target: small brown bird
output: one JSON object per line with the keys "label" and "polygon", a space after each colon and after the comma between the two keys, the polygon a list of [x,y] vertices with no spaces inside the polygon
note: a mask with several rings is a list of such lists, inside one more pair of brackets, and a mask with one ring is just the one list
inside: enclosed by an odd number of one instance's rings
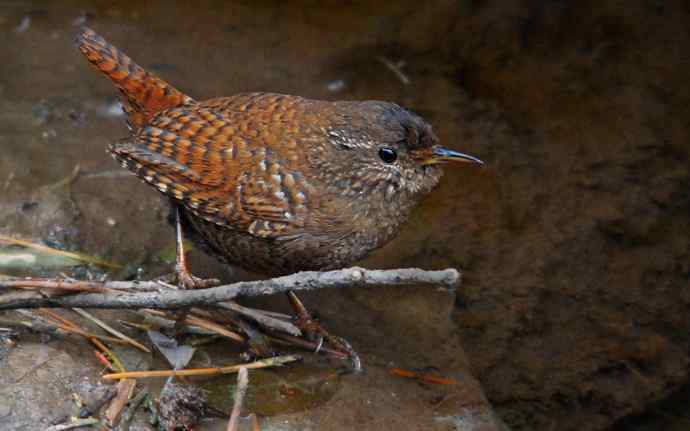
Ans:
{"label": "small brown bird", "polygon": [[[109,146],[108,150],[120,163],[170,199],[178,213],[178,228],[210,254],[254,272],[278,275],[304,270],[324,270],[344,267],[351,264],[392,239],[415,205],[437,185],[442,173],[440,163],[450,161],[483,164],[476,158],[441,147],[430,125],[419,116],[395,104],[378,101],[323,101],[282,94],[253,93],[196,101],[142,68],[92,30],[84,29],[77,37],[78,48],[95,67],[109,78],[120,91],[130,130],[130,136]],[[195,281],[184,266],[184,253],[178,254],[178,272],[192,286]]]}

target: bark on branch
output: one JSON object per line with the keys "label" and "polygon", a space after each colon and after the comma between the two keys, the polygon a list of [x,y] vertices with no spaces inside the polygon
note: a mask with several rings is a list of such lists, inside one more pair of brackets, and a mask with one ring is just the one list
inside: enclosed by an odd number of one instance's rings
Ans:
{"label": "bark on branch", "polygon": [[99,283],[89,282],[89,290],[95,293],[81,293],[57,296],[47,295],[45,291],[69,291],[70,287],[60,288],[74,283],[78,287],[79,281],[60,280],[60,286],[54,287],[44,280],[20,279],[0,280],[0,291],[8,288],[29,287],[41,290],[35,290],[0,294],[0,310],[24,308],[51,307],[55,308],[72,307],[99,308],[148,308],[171,309],[204,305],[212,305],[241,296],[253,296],[273,294],[294,290],[307,290],[325,288],[339,288],[361,286],[380,286],[425,285],[455,289],[459,283],[461,275],[456,269],[449,269],[438,271],[429,271],[413,268],[386,270],[371,270],[355,267],[340,270],[323,272],[302,272],[286,276],[265,280],[235,283],[206,289],[192,290],[173,290],[160,285],[160,290],[138,291],[144,284],[148,290],[153,287],[152,282],[111,282]]}

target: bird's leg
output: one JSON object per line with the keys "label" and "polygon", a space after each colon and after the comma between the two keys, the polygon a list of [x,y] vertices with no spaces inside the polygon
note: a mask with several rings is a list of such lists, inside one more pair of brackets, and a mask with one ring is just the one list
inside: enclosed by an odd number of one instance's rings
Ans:
{"label": "bird's leg", "polygon": [[318,352],[323,342],[326,341],[333,345],[336,349],[341,351],[347,354],[352,363],[353,371],[357,372],[361,371],[361,362],[358,355],[349,342],[341,337],[330,334],[310,313],[296,294],[292,291],[287,291],[288,298],[296,314],[297,319],[296,324],[305,334],[312,341],[318,341],[318,346],[316,350]]}
{"label": "bird's leg", "polygon": [[216,279],[201,279],[192,275],[188,268],[184,247],[181,222],[181,215],[179,207],[175,206],[175,213],[176,245],[176,260],[175,271],[179,285],[184,289],[198,289],[211,287],[219,285],[220,281]]}
{"label": "bird's leg", "polygon": [[[184,246],[182,233],[181,216],[181,212],[178,206],[174,206],[175,214],[176,248],[176,257],[175,272],[177,279],[178,286],[183,289],[198,289],[216,286],[220,284],[219,280],[215,279],[201,279],[192,275],[188,268]],[[182,327],[189,312],[189,308],[183,308],[172,312],[175,322],[174,331],[177,337],[182,331]]]}

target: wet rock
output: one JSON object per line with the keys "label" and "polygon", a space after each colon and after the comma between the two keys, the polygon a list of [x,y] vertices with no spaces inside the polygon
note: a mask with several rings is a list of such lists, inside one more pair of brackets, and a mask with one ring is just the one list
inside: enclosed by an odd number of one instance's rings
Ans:
{"label": "wet rock", "polygon": [[11,406],[7,404],[0,404],[0,421],[2,421],[6,418],[11,414]]}
{"label": "wet rock", "polygon": [[0,203],[0,225],[4,234],[20,235],[26,238],[34,238],[56,244],[70,244],[74,245],[78,243],[78,233],[75,229],[76,221],[80,214],[76,203],[71,199],[70,190],[71,181],[69,178],[53,185],[44,186],[39,188],[25,197],[15,201]]}
{"label": "wet rock", "polygon": [[34,105],[31,110],[37,124],[44,126],[53,124],[53,125],[61,123],[62,126],[67,125],[83,125],[85,121],[85,111],[82,105],[69,98],[57,97],[44,99]]}
{"label": "wet rock", "polygon": [[[488,154],[491,177],[478,178],[457,177],[463,181],[464,193],[449,193],[450,214],[472,216],[464,207],[473,206],[480,227],[472,235],[454,234],[439,254],[454,254],[469,281],[460,292],[459,329],[474,367],[506,423],[518,429],[602,429],[618,418],[644,408],[687,380],[690,314],[687,294],[690,228],[688,126],[688,89],[670,94],[652,88],[678,88],[689,69],[678,54],[659,48],[687,41],[687,15],[680,3],[667,4],[662,12],[651,7],[649,2],[630,2],[625,16],[610,13],[613,4],[521,3],[517,2],[485,2],[455,28],[456,55],[463,60],[461,85],[470,99],[459,103],[463,123],[456,133],[467,135]],[[487,115],[484,99],[492,100],[495,114]],[[486,199],[466,196],[480,191]],[[649,56],[635,57],[632,52],[649,52]],[[665,73],[650,72],[661,66]]]}
{"label": "wet rock", "polygon": [[102,117],[107,118],[124,118],[125,114],[120,101],[116,99],[110,99],[96,106],[95,109],[96,114]]}
{"label": "wet rock", "polygon": [[440,416],[435,419],[437,423],[452,425],[456,431],[509,431],[509,429],[492,411],[474,408],[463,408],[460,414],[453,416]]}
{"label": "wet rock", "polygon": [[0,325],[0,364],[7,355],[17,344],[17,338],[18,334],[13,329],[9,328],[4,328]]}
{"label": "wet rock", "polygon": [[73,386],[89,377],[94,377],[92,372],[63,349],[52,347],[44,344],[22,343],[0,362],[0,413],[5,412],[5,415],[0,414],[0,429],[11,431],[16,430],[43,429],[54,423],[61,422],[71,414],[72,408],[71,396]]}
{"label": "wet rock", "polygon": [[97,415],[102,407],[115,396],[116,392],[115,386],[111,385],[105,385],[98,383],[92,383],[87,381],[83,381],[74,385],[74,392],[79,395],[80,399],[83,404],[82,410],[79,412],[79,416],[82,417]]}

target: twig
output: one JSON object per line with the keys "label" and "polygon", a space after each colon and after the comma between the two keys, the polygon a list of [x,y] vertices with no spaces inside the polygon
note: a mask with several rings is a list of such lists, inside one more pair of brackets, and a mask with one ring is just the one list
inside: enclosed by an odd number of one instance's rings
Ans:
{"label": "twig", "polygon": [[[40,309],[38,310],[55,322],[55,324],[64,326],[65,330],[72,331],[83,336],[93,343],[98,348],[112,360],[113,364],[121,371],[127,371],[117,356],[106,346],[100,341],[100,338],[106,339],[110,339],[110,337],[102,337],[95,334],[90,334],[86,332],[75,323],[48,309]],[[112,340],[125,344],[128,344],[124,341],[113,337]]]}
{"label": "twig", "polygon": [[106,410],[105,414],[108,423],[112,428],[117,424],[124,408],[131,397],[136,385],[136,380],[132,379],[124,379],[117,383],[117,393]]}
{"label": "twig", "polygon": [[163,283],[156,281],[109,281],[105,282],[83,281],[68,279],[52,279],[30,278],[11,277],[0,279],[0,288],[15,288],[38,289],[46,288],[51,289],[91,292],[109,292],[122,290],[137,291],[155,291],[160,290],[165,287]]}
{"label": "twig", "polygon": [[222,337],[214,333],[213,335],[202,338],[197,339],[192,341],[189,343],[191,347],[197,348],[206,345],[218,342]]}
{"label": "twig", "polygon": [[135,378],[144,378],[151,377],[188,376],[209,375],[228,374],[238,372],[240,368],[254,369],[281,366],[286,363],[292,362],[302,359],[298,356],[292,355],[268,358],[246,364],[235,365],[217,368],[190,369],[180,370],[136,371],[121,373],[106,374],[102,378],[108,380]]}
{"label": "twig", "polygon": [[100,421],[96,418],[91,417],[87,418],[72,418],[70,422],[62,424],[54,425],[44,429],[44,431],[62,431],[69,430],[75,428],[89,426],[98,424]]}
{"label": "twig", "polygon": [[188,315],[183,321],[191,325],[192,325],[216,332],[218,334],[231,339],[237,342],[242,343],[246,341],[245,337],[233,331],[231,331],[221,325],[206,319],[196,316],[192,315]]}
{"label": "twig", "polygon": [[97,265],[109,268],[117,269],[121,269],[122,265],[115,263],[106,261],[97,257],[84,254],[64,251],[28,241],[14,238],[0,234],[0,241],[22,246],[55,255],[57,255],[84,262],[97,264]]}
{"label": "twig", "polygon": [[[235,332],[231,331],[216,323],[209,320],[188,314],[184,317],[183,322],[184,323],[202,328],[224,336],[238,342],[243,343],[245,342],[245,338],[241,335]],[[165,316],[165,313],[155,310],[145,310],[146,312],[160,317]]]}
{"label": "twig", "polygon": [[[294,320],[292,315],[274,311],[269,310],[265,310],[253,309],[250,308],[250,310],[254,310],[258,311],[262,314],[281,320],[290,322]],[[230,301],[233,302],[235,301]]]}
{"label": "twig", "polygon": [[15,171],[11,171],[13,172],[10,172],[6,180],[3,185],[2,189],[3,191],[7,191],[7,190],[14,179],[15,177]]}
{"label": "twig", "polygon": [[47,309],[40,309],[37,311],[45,316],[43,317],[49,319],[54,322],[62,324],[72,330],[77,331],[84,332],[80,327],[73,322],[66,318],[51,310]]}
{"label": "twig", "polygon": [[457,384],[457,380],[450,378],[446,378],[423,372],[412,370],[408,370],[394,367],[390,369],[390,372],[395,375],[402,377],[414,379],[427,383],[443,385],[452,385]]}
{"label": "twig", "polygon": [[81,170],[81,166],[77,163],[72,170],[72,172],[66,177],[54,183],[43,186],[42,189],[53,190],[71,186],[78,178],[80,174]]}
{"label": "twig", "polygon": [[320,340],[315,350],[318,354],[323,345],[323,341],[327,340],[341,350],[347,353],[352,363],[352,370],[356,372],[361,372],[361,361],[358,354],[346,340],[328,333],[323,327],[317,323],[299,298],[294,292],[290,291],[287,294],[292,306],[295,311],[298,321],[305,331],[311,332],[312,337],[317,335]]}
{"label": "twig", "polygon": [[148,395],[148,391],[145,389],[143,389],[135,396],[129,404],[129,408],[127,410],[122,416],[120,423],[119,430],[122,431],[128,431],[130,427],[131,422],[137,410],[143,401]]}
{"label": "twig", "polygon": [[79,177],[82,179],[103,178],[116,178],[125,177],[129,178],[131,175],[131,173],[125,170],[121,169],[115,169],[111,170],[103,171],[90,172],[83,174]]}
{"label": "twig", "polygon": [[100,362],[109,370],[114,372],[117,371],[112,364],[105,354],[97,350],[94,350],[94,354],[98,360]]}
{"label": "twig", "polygon": [[145,400],[147,410],[149,411],[149,424],[154,426],[159,424],[159,411],[157,403],[153,396],[148,396]]}
{"label": "twig", "polygon": [[0,287],[31,290],[42,289],[53,289],[63,291],[66,293],[75,292],[84,292],[103,293],[112,291],[102,286],[102,283],[94,282],[88,282],[82,281],[78,282],[63,280],[33,280],[29,281],[25,279],[14,279],[12,280],[3,280]]}
{"label": "twig", "polygon": [[[389,286],[418,285],[439,286],[454,289],[460,281],[460,273],[453,268],[440,271],[425,271],[420,269],[370,270],[354,267],[346,269],[324,272],[303,272],[267,280],[236,283],[207,289],[189,290],[168,290],[156,292],[131,293],[127,292],[78,294],[53,298],[47,298],[39,294],[8,298],[4,295],[0,295],[0,309],[48,307],[122,308],[166,308],[171,309],[202,305],[211,305],[230,300],[238,296],[254,296],[280,293],[292,290],[305,290],[325,288],[340,288],[360,286]],[[4,282],[0,279],[0,288]]]}
{"label": "twig", "polygon": [[402,68],[405,64],[405,62],[401,61],[394,63],[390,60],[381,56],[375,58],[384,65],[391,71],[395,74],[398,79],[405,85],[410,85],[410,80],[407,76],[402,70]]}
{"label": "twig", "polygon": [[301,330],[296,326],[288,321],[285,321],[270,315],[266,312],[242,306],[233,301],[219,303],[218,306],[248,317],[265,327],[281,331],[296,336],[302,335]]}
{"label": "twig", "polygon": [[251,413],[249,414],[252,426],[252,430],[255,431],[261,431],[261,427],[257,416],[255,413]]}
{"label": "twig", "polygon": [[95,338],[91,338],[90,341],[98,347],[112,362],[114,366],[118,371],[122,372],[126,372],[126,369],[115,353],[97,339]]}
{"label": "twig", "polygon": [[274,334],[269,336],[269,340],[272,342],[277,342],[284,345],[301,347],[302,348],[314,352],[319,351],[336,357],[340,359],[348,359],[348,354],[327,347],[315,342],[285,334]]}
{"label": "twig", "polygon": [[17,321],[2,319],[0,319],[0,325],[12,328],[18,328],[27,329],[31,331],[39,332],[48,334],[64,336],[66,331],[52,324],[36,321]]}
{"label": "twig", "polygon": [[[117,321],[122,325],[144,331],[153,330],[160,328],[171,329],[175,329],[175,321],[165,318],[159,317],[144,313],[140,313],[146,318],[145,323],[136,323],[119,320]],[[200,335],[217,335],[216,332],[204,329],[196,326],[188,325],[183,325],[181,329],[183,333],[186,333]]]}
{"label": "twig", "polygon": [[84,310],[80,308],[74,308],[73,310],[82,316],[93,322],[107,332],[125,341],[143,351],[147,353],[151,353],[151,350],[142,344],[131,338],[113,328],[101,320],[92,315]]}
{"label": "twig", "polygon": [[238,431],[239,419],[244,398],[247,390],[248,382],[248,375],[247,368],[241,367],[238,372],[237,385],[234,398],[232,413],[228,422],[227,431]]}
{"label": "twig", "polygon": [[128,343],[117,338],[95,334],[85,331],[77,326],[72,322],[48,310],[45,309],[41,311],[49,315],[51,319],[46,319],[46,321],[54,325],[63,331],[79,335],[89,339],[96,339],[98,340],[121,344],[126,344]]}

